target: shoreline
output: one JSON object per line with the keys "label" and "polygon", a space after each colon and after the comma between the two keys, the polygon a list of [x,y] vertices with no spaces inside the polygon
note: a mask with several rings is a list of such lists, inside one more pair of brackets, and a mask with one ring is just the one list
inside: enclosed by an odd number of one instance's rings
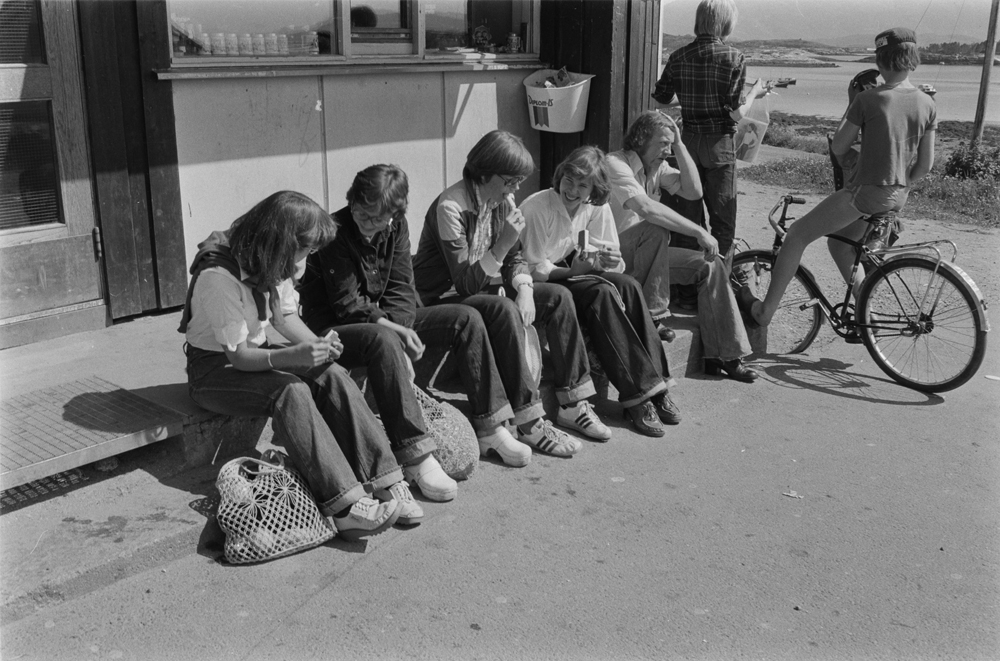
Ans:
{"label": "shoreline", "polygon": [[817,62],[797,60],[769,59],[756,59],[746,58],[746,66],[771,67],[806,68],[840,68],[839,64],[832,62]]}

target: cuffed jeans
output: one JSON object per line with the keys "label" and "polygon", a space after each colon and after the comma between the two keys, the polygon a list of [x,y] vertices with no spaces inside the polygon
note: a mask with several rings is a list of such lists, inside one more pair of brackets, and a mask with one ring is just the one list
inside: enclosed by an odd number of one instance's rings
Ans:
{"label": "cuffed jeans", "polygon": [[436,449],[436,443],[428,434],[422,411],[413,389],[410,365],[402,339],[393,329],[374,323],[360,323],[332,327],[338,334],[344,349],[337,362],[347,369],[366,368],[368,386],[372,391],[384,427],[396,460],[400,465],[406,465]]}
{"label": "cuffed jeans", "polygon": [[514,412],[508,400],[485,322],[479,311],[469,305],[441,304],[417,309],[413,328],[425,345],[425,355],[421,360],[434,359],[449,351],[454,352],[460,379],[472,409],[471,425],[479,437],[491,434],[505,422],[514,418]]}
{"label": "cuffed jeans", "polygon": [[303,477],[324,515],[329,516],[349,507],[365,495],[366,490],[384,489],[402,480],[402,472],[395,460],[381,426],[366,404],[363,396],[345,369],[339,365],[331,363],[294,373],[282,370],[247,372],[234,368],[224,353],[203,350],[188,346],[186,350],[189,391],[193,400],[203,408],[216,413],[238,417],[272,416],[275,431],[283,435],[290,458]]}
{"label": "cuffed jeans", "polygon": [[536,311],[534,325],[539,332],[545,332],[555,380],[555,391],[559,404],[564,405],[580,401],[596,394],[596,387],[592,381],[585,342],[576,311],[576,306],[571,293],[564,287],[555,284],[534,282],[534,300]]}
{"label": "cuffed jeans", "polygon": [[[640,286],[634,278],[620,273],[606,272],[597,277],[570,278],[552,283],[566,288],[572,293],[581,326],[585,328],[606,374],[619,393],[619,400],[624,407],[634,406],[667,389],[664,377],[670,378],[667,361],[660,338],[649,314]],[[617,303],[620,296],[624,309]]]}
{"label": "cuffed jeans", "polygon": [[703,199],[707,208],[710,231],[719,244],[719,255],[728,256],[734,239],[737,216],[737,170],[733,135],[721,133],[698,134],[683,130],[682,139],[696,165],[703,189]]}
{"label": "cuffed jeans", "polygon": [[[513,410],[513,424],[523,425],[543,417],[544,411],[539,392],[527,363],[524,328],[519,311],[513,299],[493,294],[478,294],[464,298],[449,298],[441,303],[459,303],[468,306],[479,312],[485,325],[496,366],[508,400]],[[569,403],[596,394],[596,389],[590,377],[586,350],[569,292],[553,297],[553,292],[545,292],[540,300],[538,282],[535,286],[536,319],[534,325],[547,333],[556,379],[557,399],[562,403]],[[560,338],[558,330],[566,327],[565,339]],[[549,330],[550,326],[556,332],[555,345]],[[567,325],[567,301],[569,305],[569,319],[572,323]],[[579,399],[567,399],[575,395]]]}
{"label": "cuffed jeans", "polygon": [[705,358],[730,360],[750,355],[751,348],[722,257],[707,262],[705,252],[669,247],[670,231],[645,221],[623,232],[620,236],[622,255],[626,265],[626,272],[640,282],[651,313],[669,299],[669,287],[672,279],[676,284],[696,284],[698,292],[698,321]]}

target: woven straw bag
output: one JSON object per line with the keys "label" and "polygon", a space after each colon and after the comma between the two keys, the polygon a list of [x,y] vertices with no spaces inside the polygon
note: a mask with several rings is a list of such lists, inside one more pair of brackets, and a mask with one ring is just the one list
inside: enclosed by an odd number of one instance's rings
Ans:
{"label": "woven straw bag", "polygon": [[277,558],[320,545],[336,535],[336,531],[320,513],[313,497],[298,474],[284,465],[284,455],[270,449],[261,459],[239,458],[230,461],[221,468],[216,484],[221,497],[217,519],[226,534],[225,555],[227,562],[237,564],[251,563]]}
{"label": "woven straw bag", "polygon": [[465,415],[452,405],[436,400],[417,386],[413,385],[414,392],[422,410],[428,433],[434,440],[437,446],[433,453],[447,475],[456,480],[467,480],[475,471],[478,466],[479,450],[474,431],[471,424]]}

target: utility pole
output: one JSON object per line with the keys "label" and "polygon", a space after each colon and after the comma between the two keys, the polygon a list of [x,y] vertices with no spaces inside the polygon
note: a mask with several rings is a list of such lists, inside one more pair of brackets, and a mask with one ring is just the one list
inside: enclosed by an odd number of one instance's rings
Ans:
{"label": "utility pole", "polygon": [[991,72],[994,65],[998,11],[1000,7],[1000,0],[993,0],[990,15],[982,75],[974,124],[972,142],[976,143],[981,140],[983,133],[986,108]]}

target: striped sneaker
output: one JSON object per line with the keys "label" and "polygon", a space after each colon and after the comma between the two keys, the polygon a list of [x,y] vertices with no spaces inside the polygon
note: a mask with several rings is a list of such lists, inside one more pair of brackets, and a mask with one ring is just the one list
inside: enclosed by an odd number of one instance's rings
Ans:
{"label": "striped sneaker", "polygon": [[518,440],[531,447],[557,457],[569,457],[577,453],[582,448],[582,443],[554,427],[550,421],[538,419],[529,432],[522,432],[518,429]]}
{"label": "striped sneaker", "polygon": [[578,432],[598,441],[608,441],[612,435],[610,429],[600,420],[589,401],[582,400],[575,405],[567,407],[560,406],[557,415],[557,424],[568,429]]}

